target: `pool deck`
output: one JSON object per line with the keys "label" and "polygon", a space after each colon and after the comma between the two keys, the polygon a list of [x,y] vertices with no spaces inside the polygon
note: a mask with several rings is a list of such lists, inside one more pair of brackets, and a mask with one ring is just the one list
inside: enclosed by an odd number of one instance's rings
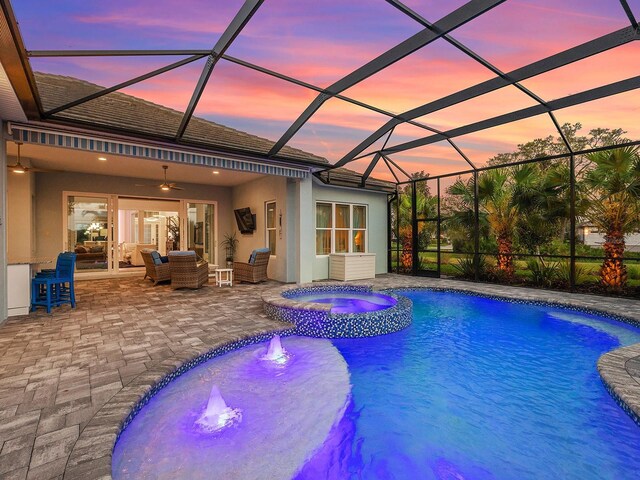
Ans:
{"label": "pool deck", "polygon": [[[173,290],[167,285],[155,286],[136,277],[104,280],[79,281],[76,286],[78,305],[75,311],[64,305],[48,315],[42,310],[28,316],[14,317],[0,326],[0,476],[3,480],[22,479],[106,479],[111,477],[111,451],[121,423],[144,393],[163,377],[187,361],[223,345],[262,333],[284,329],[287,325],[270,319],[263,313],[261,295],[281,288],[282,284],[275,282],[219,288],[211,284],[197,291]],[[570,304],[577,307],[608,312],[640,321],[640,304],[637,300],[600,297],[439,279],[384,275],[375,279],[353,283],[370,284],[379,289],[411,287],[449,288],[525,300]],[[602,355],[597,368],[615,394],[640,416],[640,343]]]}

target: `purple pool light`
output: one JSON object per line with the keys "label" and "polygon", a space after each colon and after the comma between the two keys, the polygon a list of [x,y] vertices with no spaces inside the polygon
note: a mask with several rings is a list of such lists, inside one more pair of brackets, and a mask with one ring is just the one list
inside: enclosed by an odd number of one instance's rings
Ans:
{"label": "purple pool light", "polygon": [[331,304],[331,313],[345,314],[371,312],[386,309],[396,305],[397,300],[390,296],[382,294],[369,292],[354,292],[356,291],[340,292],[323,291],[310,293],[292,295],[291,298],[298,301],[307,302]]}

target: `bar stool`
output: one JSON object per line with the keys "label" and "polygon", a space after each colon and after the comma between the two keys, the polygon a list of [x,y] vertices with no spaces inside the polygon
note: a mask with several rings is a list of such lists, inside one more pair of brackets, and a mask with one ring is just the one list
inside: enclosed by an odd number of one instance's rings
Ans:
{"label": "bar stool", "polygon": [[66,303],[70,303],[72,308],[75,308],[74,274],[76,258],[76,254],[72,252],[66,252],[59,255],[56,266],[55,274],[51,276],[51,272],[46,272],[32,279],[31,292],[31,311],[35,310],[39,306],[44,306],[49,314],[53,306],[58,306]]}

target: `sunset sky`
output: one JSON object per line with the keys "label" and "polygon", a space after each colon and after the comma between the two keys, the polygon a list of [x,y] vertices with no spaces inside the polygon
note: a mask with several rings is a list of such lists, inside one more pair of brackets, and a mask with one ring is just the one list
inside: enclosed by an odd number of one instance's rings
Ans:
{"label": "sunset sky", "polygon": [[[229,49],[230,55],[324,88],[421,30],[422,26],[381,0],[266,0]],[[210,49],[243,3],[237,0],[115,0],[102,2],[81,0],[21,0],[12,2],[27,49]],[[509,0],[450,34],[505,72],[630,25],[618,0]],[[194,115],[276,141],[316,96],[313,91],[222,60],[217,64]],[[492,73],[443,40],[438,40],[342,93],[350,97],[397,114],[494,77]],[[292,139],[288,144],[337,161],[390,117],[331,98]],[[640,42],[636,42],[528,80],[522,84],[547,101],[640,74]],[[177,57],[32,58],[32,70],[78,77],[108,87],[181,59]],[[594,127],[624,128],[630,138],[640,139],[640,94],[632,92],[556,112],[559,122],[582,122],[585,134]],[[497,153],[511,151],[527,140],[554,134],[552,122],[546,115],[454,139],[458,145],[479,166]],[[442,131],[533,105],[534,101],[513,87],[508,87],[416,120]],[[123,92],[184,112],[204,64],[202,60],[127,88]],[[432,174],[447,173],[468,168],[466,163],[445,141],[397,154],[393,157],[408,172],[424,170]],[[460,0],[405,0],[408,5],[432,23],[464,3]],[[404,124],[389,138],[389,147],[431,134],[427,130]],[[375,171],[377,177],[391,178],[382,162]],[[640,0],[631,0],[635,16],[640,19]],[[364,160],[348,165],[362,172],[368,162]]]}

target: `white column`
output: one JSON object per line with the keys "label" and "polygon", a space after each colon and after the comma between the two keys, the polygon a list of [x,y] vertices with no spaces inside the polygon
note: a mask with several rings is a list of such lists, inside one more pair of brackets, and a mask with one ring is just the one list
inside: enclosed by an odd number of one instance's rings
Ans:
{"label": "white column", "polygon": [[8,293],[7,282],[7,271],[6,244],[7,240],[6,227],[6,209],[7,199],[6,184],[7,166],[6,143],[4,135],[5,124],[0,119],[0,325],[7,319],[7,297]]}
{"label": "white column", "polygon": [[311,282],[313,278],[313,261],[315,257],[314,209],[312,191],[312,178],[298,180],[296,187],[298,206],[296,226],[296,238],[297,242],[296,255],[296,281],[298,284]]}

